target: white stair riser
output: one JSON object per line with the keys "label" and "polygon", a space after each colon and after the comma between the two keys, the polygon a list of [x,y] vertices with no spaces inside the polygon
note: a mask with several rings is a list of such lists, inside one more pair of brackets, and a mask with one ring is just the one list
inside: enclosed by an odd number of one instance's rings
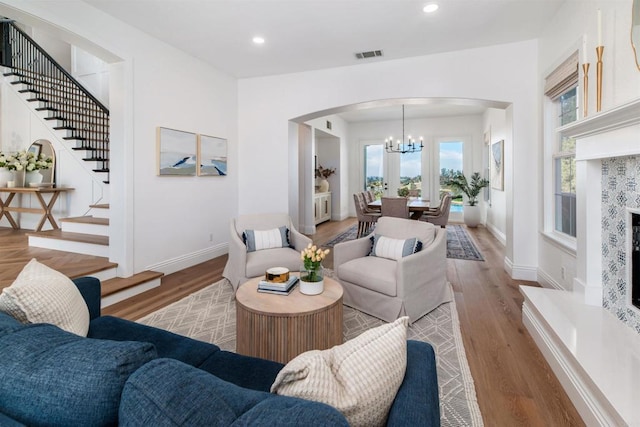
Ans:
{"label": "white stair riser", "polygon": [[112,279],[117,277],[117,269],[118,268],[115,267],[89,274],[87,275],[89,276],[97,278],[102,282],[106,281],[107,280]]}
{"label": "white stair riser", "polygon": [[61,225],[62,231],[69,232],[105,236],[109,236],[109,226],[107,225],[84,223],[73,222],[67,221],[61,221]]}
{"label": "white stair riser", "polygon": [[104,245],[99,245],[88,243],[40,237],[36,236],[29,236],[29,246],[55,250],[84,254],[89,255],[105,257],[109,257],[109,247]]}
{"label": "white stair riser", "polygon": [[133,287],[129,288],[123,290],[107,296],[102,298],[101,303],[101,308],[103,308],[124,300],[132,297],[146,291],[160,286],[161,280],[159,277],[150,281],[145,282]]}
{"label": "white stair riser", "polygon": [[109,209],[101,208],[92,208],[90,212],[89,213],[90,215],[96,218],[104,218],[108,219],[110,218],[109,213]]}

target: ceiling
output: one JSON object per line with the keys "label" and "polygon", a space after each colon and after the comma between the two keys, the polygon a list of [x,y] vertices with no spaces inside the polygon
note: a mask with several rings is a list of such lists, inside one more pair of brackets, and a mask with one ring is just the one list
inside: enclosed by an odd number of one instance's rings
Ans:
{"label": "ceiling", "polygon": [[[538,37],[546,24],[565,0],[261,0],[83,0],[95,7],[191,55],[202,59],[216,68],[237,78],[247,78],[361,64],[520,41]],[[485,109],[456,105],[446,108],[442,105],[430,105],[423,108],[422,113],[430,116],[439,115],[478,114]],[[397,117],[388,116],[394,109],[386,111],[360,110],[340,115],[349,121],[378,120],[401,117],[401,108],[396,107]],[[356,60],[355,52],[383,50],[383,57]],[[425,4],[439,2],[440,9],[431,15],[422,11]],[[257,34],[267,41],[262,45],[253,44],[252,39]]]}
{"label": "ceiling", "polygon": [[[538,37],[545,24],[565,0],[269,0],[83,0],[102,11],[211,64],[216,68],[238,78],[261,76],[360,64],[364,62],[381,61],[519,41]],[[355,52],[383,50],[383,57],[356,60]],[[425,14],[421,9],[430,2],[440,2],[440,9],[432,14]],[[264,37],[266,41],[262,46],[253,45],[252,38],[257,35]]]}

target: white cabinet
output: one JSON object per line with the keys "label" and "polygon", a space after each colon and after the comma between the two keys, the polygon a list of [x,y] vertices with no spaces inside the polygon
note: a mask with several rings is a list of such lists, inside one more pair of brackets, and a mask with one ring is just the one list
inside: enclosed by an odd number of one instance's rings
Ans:
{"label": "white cabinet", "polygon": [[316,225],[320,223],[331,219],[331,192],[326,192],[322,193],[314,193],[314,219]]}

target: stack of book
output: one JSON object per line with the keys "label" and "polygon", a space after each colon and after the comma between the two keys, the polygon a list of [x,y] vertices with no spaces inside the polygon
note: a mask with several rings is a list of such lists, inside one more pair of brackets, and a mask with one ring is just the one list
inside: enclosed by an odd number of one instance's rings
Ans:
{"label": "stack of book", "polygon": [[270,293],[275,294],[283,295],[287,295],[293,290],[296,285],[298,281],[298,276],[291,275],[288,281],[280,283],[272,282],[265,280],[261,280],[258,284],[258,292]]}

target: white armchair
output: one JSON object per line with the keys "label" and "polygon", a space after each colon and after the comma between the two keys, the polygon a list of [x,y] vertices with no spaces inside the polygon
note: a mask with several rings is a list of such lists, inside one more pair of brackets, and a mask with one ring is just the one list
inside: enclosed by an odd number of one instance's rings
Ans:
{"label": "white armchair", "polygon": [[[446,230],[425,222],[391,217],[382,217],[377,222],[376,231],[369,236],[337,244],[334,248],[334,265],[336,275],[344,289],[343,299],[344,304],[389,322],[406,315],[413,322],[443,303],[451,300],[452,296],[446,277]],[[378,256],[368,256],[373,246],[370,237],[376,235],[399,240],[417,238],[422,244],[421,250],[396,260]]]}
{"label": "white armchair", "polygon": [[[300,252],[310,243],[311,239],[298,232],[294,227],[289,216],[282,213],[244,215],[231,220],[230,227],[229,256],[222,275],[230,281],[235,291],[239,285],[251,278],[263,275],[268,268],[279,266],[288,268],[292,271],[297,271],[301,264]],[[279,247],[248,252],[242,237],[246,230],[253,230],[262,231],[275,229],[282,226],[287,226],[290,247]]]}

